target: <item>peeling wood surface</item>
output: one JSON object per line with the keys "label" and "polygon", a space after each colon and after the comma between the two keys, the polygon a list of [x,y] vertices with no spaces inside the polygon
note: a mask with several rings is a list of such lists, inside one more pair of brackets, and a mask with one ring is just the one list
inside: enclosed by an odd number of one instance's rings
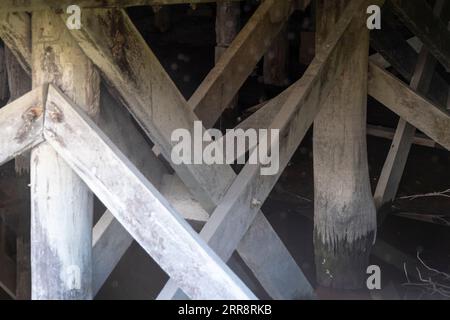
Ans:
{"label": "peeling wood surface", "polygon": [[290,14],[291,6],[291,2],[287,0],[266,0],[260,4],[260,6],[232,43],[189,100],[189,105],[203,122],[204,126],[208,128],[213,126],[223,111],[227,107],[242,85],[251,73],[258,62],[270,46],[286,22]]}
{"label": "peeling wood surface", "polygon": [[450,150],[450,114],[448,110],[434,105],[425,98],[414,92],[413,90],[389,73],[376,65],[369,63],[369,94],[383,104],[392,111],[411,124],[448,150]]}
{"label": "peeling wood surface", "polygon": [[[47,102],[44,135],[51,145],[83,179],[135,239],[184,290],[193,299],[255,299],[255,297],[239,279],[200,238],[197,234],[178,213],[174,211],[164,198],[139,172],[84,113],[76,106],[72,104],[54,87],[50,87]],[[55,118],[50,115],[57,111],[61,117]],[[116,178],[120,176],[120,184]]]}
{"label": "peeling wood surface", "polygon": [[45,92],[43,87],[39,87],[14,101],[0,109],[0,126],[2,134],[2,139],[0,139],[0,164],[3,164],[35,146],[39,145],[43,140],[42,135],[43,119],[42,115],[43,111],[43,99]]}
{"label": "peeling wood surface", "polygon": [[[124,102],[146,133],[161,149],[166,158],[170,158],[172,144],[170,137],[174,129],[185,128],[192,131],[194,121],[198,119],[189,108],[186,102],[129,19],[125,12],[120,10],[91,10],[83,15],[85,27],[80,30],[73,30],[72,33],[87,56],[91,58],[103,73],[110,83],[118,89],[121,97]],[[236,176],[231,167],[227,166],[209,166],[199,165],[185,166],[181,165],[173,167],[180,178],[200,203],[206,211],[211,212],[219,202],[224,193]],[[286,288],[279,288],[278,292],[284,292],[286,298],[293,298],[298,291],[298,283],[302,283],[304,278],[303,274],[282,242],[276,235],[270,235],[274,230],[266,230],[271,242],[270,246],[264,247],[267,257],[277,264],[289,264],[292,274],[284,274],[285,278],[298,279],[289,283],[292,287]],[[252,251],[241,254],[248,259],[259,261],[259,253],[260,243],[254,243],[243,248],[252,247]],[[267,270],[262,270],[265,274],[255,273],[256,278],[264,277],[266,279],[280,277],[278,268],[272,268]],[[248,232],[252,232],[253,228],[258,231],[265,226],[252,226]],[[104,36],[112,32],[112,37]],[[272,277],[267,274],[278,275]],[[238,248],[239,254],[242,249]],[[274,282],[272,286],[278,285]]]}

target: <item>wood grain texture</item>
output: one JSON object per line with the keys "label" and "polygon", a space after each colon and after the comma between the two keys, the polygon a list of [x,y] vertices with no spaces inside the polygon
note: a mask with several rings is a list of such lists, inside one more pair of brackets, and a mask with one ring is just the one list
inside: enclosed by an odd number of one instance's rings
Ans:
{"label": "wood grain texture", "polygon": [[15,13],[1,12],[0,8],[0,37],[6,45],[10,48],[20,64],[27,74],[31,75],[31,70],[30,66],[31,62],[31,17],[26,13]]}
{"label": "wood grain texture", "polygon": [[[192,299],[255,299],[255,297],[247,288],[201,239],[198,235],[136,168],[84,113],[83,111],[73,104],[59,91],[51,86],[48,94],[44,134],[48,142],[82,178],[127,230],[153,259],[179,284]],[[120,181],[116,180],[119,175]]]}
{"label": "wood grain texture", "polygon": [[46,95],[45,88],[39,87],[32,91],[17,99],[0,109],[0,126],[2,134],[2,139],[0,139],[0,164],[3,164],[39,144],[43,141],[42,135],[43,121],[42,113],[43,113],[43,102]]}
{"label": "wood grain texture", "polygon": [[[81,179],[48,144],[44,143],[31,152],[31,235],[32,299],[92,299],[92,235],[93,213],[93,195]],[[85,112],[94,117],[99,111],[99,78],[93,65],[85,56],[71,37],[61,19],[51,11],[47,10],[33,13],[32,25],[33,35],[32,70],[33,87],[46,83],[53,83],[59,87],[84,108]]]}
{"label": "wood grain texture", "polygon": [[383,104],[392,111],[450,151],[450,114],[445,108],[436,106],[428,100],[414,91],[391,74],[370,62],[369,67],[369,94]]}
{"label": "wood grain texture", "polygon": [[[322,108],[314,122],[313,147],[314,153],[314,240],[317,282],[321,286],[342,289],[355,289],[365,286],[366,270],[369,260],[370,248],[374,240],[376,225],[376,212],[371,191],[367,159],[366,128],[367,69],[369,50],[369,32],[366,26],[366,10],[368,2],[364,0],[364,5],[355,14],[355,19],[342,38],[340,45],[345,46],[339,80],[323,104]],[[317,46],[324,45],[329,34],[334,30],[337,19],[341,19],[354,1],[333,1],[319,0],[317,4],[317,18],[318,28],[316,32]]]}
{"label": "wood grain texture", "polygon": [[[71,32],[87,56],[91,58],[108,80],[118,90],[122,100],[149,137],[159,146],[166,159],[170,159],[171,150],[174,144],[170,138],[173,130],[183,128],[192,132],[194,121],[199,120],[189,107],[154,55],[131,22],[126,14],[121,10],[92,10],[84,14],[83,28]],[[212,212],[229,186],[236,176],[231,167],[215,165],[210,166],[198,165],[179,165],[173,167],[179,177],[207,212]],[[281,240],[275,235],[271,234],[274,229],[268,229],[267,234],[272,244],[264,248],[268,259],[277,259],[277,264],[288,265],[293,273],[282,275],[289,278],[298,280],[290,282],[291,288],[284,288],[285,298],[294,297],[298,289],[298,283],[302,283],[303,275]],[[272,268],[268,270],[256,270],[267,274],[255,273],[256,278],[275,279],[280,276],[266,276],[270,274],[279,274],[279,270]],[[258,260],[260,243],[244,246],[256,248],[245,254],[245,258]],[[254,227],[258,230],[265,226],[251,226],[249,233]],[[104,36],[112,32],[111,38]],[[283,292],[281,287],[278,292]],[[242,251],[238,246],[238,252]]]}
{"label": "wood grain texture", "polygon": [[231,45],[216,64],[189,100],[189,105],[203,122],[204,126],[208,128],[213,126],[223,111],[229,104],[244,82],[254,69],[257,63],[268,49],[284,25],[290,15],[291,5],[291,1],[287,0],[268,0],[261,3],[256,11],[234,40]]}

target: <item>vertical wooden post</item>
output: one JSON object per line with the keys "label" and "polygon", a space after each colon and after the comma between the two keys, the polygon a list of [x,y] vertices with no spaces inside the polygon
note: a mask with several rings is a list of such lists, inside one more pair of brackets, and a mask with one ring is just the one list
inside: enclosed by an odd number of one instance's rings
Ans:
{"label": "vertical wooden post", "polygon": [[6,69],[5,52],[6,48],[1,42],[0,44],[0,101],[4,101],[7,97],[8,92],[7,77]]}
{"label": "vertical wooden post", "polygon": [[266,84],[278,86],[286,86],[288,77],[287,72],[289,43],[288,42],[287,27],[285,26],[280,32],[269,49],[264,58],[264,83]]}
{"label": "vertical wooden post", "polygon": [[[16,300],[29,300],[31,297],[31,276],[30,253],[30,218],[28,206],[22,206],[19,212],[19,227],[17,231],[16,248],[16,263],[17,267],[16,280]],[[5,47],[5,58],[8,81],[9,93],[9,102],[16,100],[31,90],[31,79],[12,52],[8,47]],[[23,173],[29,173],[30,155],[28,152],[15,158],[15,168],[18,175],[16,178],[17,187],[17,191],[21,193],[21,196],[28,204],[30,199],[28,190],[29,176]]]}
{"label": "vertical wooden post", "polygon": [[[216,15],[216,40],[217,44],[215,50],[215,62],[217,63],[222,55],[228,48],[235,38],[239,32],[240,28],[240,3],[231,1],[229,2],[217,2]],[[234,109],[237,105],[238,99],[237,94],[228,107],[230,109]]]}
{"label": "vertical wooden post", "polygon": [[[93,213],[93,195],[82,181],[46,142],[32,151],[31,162],[31,204],[32,208],[31,231],[32,299],[92,299],[92,235]],[[32,23],[33,40],[32,61],[33,86],[39,86],[46,82],[54,83],[89,114],[94,117],[99,111],[99,77],[91,62],[87,59],[71,37],[63,22],[59,16],[49,10],[33,12]]]}
{"label": "vertical wooden post", "polygon": [[[369,30],[356,18],[345,35],[342,40],[347,48],[344,71],[337,84],[328,97],[314,124],[314,177],[315,191],[314,240],[317,282],[321,286],[342,289],[355,289],[363,287],[366,282],[366,272],[370,251],[374,241],[376,226],[376,212],[370,188],[366,146],[366,115],[367,79],[369,44]],[[348,0],[331,1],[327,0],[317,0],[317,22],[316,39],[318,45],[324,44],[327,36],[339,18]],[[361,19],[366,19],[366,12],[357,13]]]}

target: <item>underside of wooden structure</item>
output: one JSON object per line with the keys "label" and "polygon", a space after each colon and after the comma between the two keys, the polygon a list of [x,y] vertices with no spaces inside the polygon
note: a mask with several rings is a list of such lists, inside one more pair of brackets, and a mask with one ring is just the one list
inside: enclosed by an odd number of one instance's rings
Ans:
{"label": "underside of wooden structure", "polygon": [[[441,74],[450,69],[450,4],[445,1],[357,0],[263,0],[245,24],[240,26],[241,1],[217,1],[215,65],[189,99],[185,99],[126,11],[128,7],[152,5],[158,30],[164,32],[170,25],[169,5],[189,4],[194,7],[213,0],[117,0],[24,1],[4,0],[0,5],[0,37],[5,45],[0,54],[0,64],[6,66],[3,78],[0,70],[0,101],[5,95],[1,90],[9,90],[9,101],[0,111],[0,164],[15,160],[17,184],[30,187],[25,199],[31,203],[31,216],[19,214],[16,261],[4,257],[0,249],[0,286],[14,299],[93,299],[130,246],[135,240],[169,277],[157,299],[258,299],[253,287],[255,281],[271,299],[316,299],[318,287],[346,290],[365,288],[370,257],[381,247],[376,243],[377,227],[384,219],[383,211],[396,197],[410,148],[413,143],[450,150],[450,93],[448,81]],[[174,164],[172,133],[182,128],[195,135],[195,125],[201,121],[203,130],[217,128],[223,114],[236,109],[240,89],[263,58],[263,82],[270,85],[287,86],[288,22],[293,13],[315,8],[315,54],[303,74],[275,97],[250,109],[252,114],[234,129],[278,130],[278,141],[268,143],[269,154],[278,156],[278,172],[263,176],[266,165],[247,162],[239,168],[226,164]],[[313,128],[314,230],[315,284],[307,277],[261,209],[312,126]],[[371,188],[366,141],[367,134],[387,137],[393,141],[373,195]],[[367,126],[367,101],[368,95],[401,117],[396,132]],[[381,8],[381,30],[368,30],[368,8],[374,5]],[[423,43],[417,50],[394,32],[399,19],[413,34],[412,41]],[[78,6],[81,11],[80,28],[69,28],[65,22],[71,17],[68,6]],[[101,217],[94,219],[95,198],[107,208]],[[248,277],[236,275],[231,265],[246,265]],[[249,160],[255,150],[249,143],[243,151]],[[222,139],[211,141],[211,146],[226,140]]]}

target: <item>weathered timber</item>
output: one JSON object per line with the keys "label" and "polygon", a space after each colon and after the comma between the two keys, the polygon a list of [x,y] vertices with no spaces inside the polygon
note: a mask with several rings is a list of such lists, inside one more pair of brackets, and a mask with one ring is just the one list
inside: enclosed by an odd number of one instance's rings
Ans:
{"label": "weathered timber", "polygon": [[[31,159],[31,231],[32,299],[92,299],[92,234],[93,212],[93,195],[84,183],[71,169],[49,144],[45,143],[32,150]],[[99,77],[92,63],[86,58],[68,32],[62,20],[50,10],[33,12],[32,25],[33,34],[32,71],[33,86],[50,82],[58,86],[84,108],[85,112],[92,116],[97,115],[99,108]]]}
{"label": "weathered timber", "polygon": [[[31,79],[30,77],[23,68],[18,61],[16,57],[11,50],[7,47],[5,52],[7,73],[9,92],[9,102],[13,101],[31,90]],[[15,160],[15,166],[16,172],[20,175],[24,174],[29,172],[30,162],[30,156],[28,152],[27,153],[17,156]]]}
{"label": "weathered timber", "polygon": [[[273,175],[260,175],[261,165],[247,164],[236,178],[202,230],[200,234],[208,243],[223,259],[227,259],[231,254],[248,227],[256,217],[259,210],[313,122],[323,103],[335,84],[339,76],[343,71],[349,40],[348,34],[365,26],[365,21],[360,17],[366,1],[354,1],[347,9],[323,45],[318,52],[316,57],[300,80],[294,84],[279,112],[269,125],[269,129],[280,129],[280,139],[279,170]],[[177,295],[169,283],[167,291],[172,291],[171,294]],[[273,145],[269,145],[269,150],[275,150],[277,141]],[[306,295],[310,288],[303,286],[305,292],[301,294]],[[233,223],[236,219],[240,221],[239,225]],[[281,291],[275,299],[282,297]]]}
{"label": "weathered timber", "polygon": [[[381,30],[373,30],[371,33],[371,44],[391,65],[403,77],[410,82],[414,73],[418,60],[420,48],[415,48],[414,43],[417,43],[417,39],[411,39],[407,42],[396,28],[395,18],[393,17],[390,2],[387,2],[383,8],[382,14],[383,20],[383,26]],[[431,81],[430,89],[426,96],[434,102],[440,105],[445,105],[446,93],[449,87],[446,81],[438,73],[434,73]],[[412,40],[415,40],[413,44]]]}
{"label": "weathered timber", "polygon": [[[339,80],[324,103],[320,112],[314,122],[313,144],[314,148],[314,241],[317,281],[320,286],[341,289],[359,289],[365,285],[366,269],[369,262],[370,250],[374,241],[376,226],[376,212],[371,192],[367,158],[366,127],[367,70],[369,47],[369,33],[365,25],[366,15],[361,11],[356,14],[355,22],[340,42],[345,47],[342,71],[339,75]],[[317,22],[316,41],[318,46],[326,44],[325,39],[334,28],[336,20],[353,1],[331,1],[322,0],[317,2]]]}
{"label": "weathered timber", "polygon": [[0,44],[0,101],[5,101],[8,96],[8,89],[7,76],[6,67],[5,48],[4,46]]}
{"label": "weathered timber", "polygon": [[[189,108],[185,101],[129,19],[127,15],[121,10],[94,10],[89,12],[85,10],[83,17],[83,29],[71,31],[84,51],[94,62],[98,66],[110,83],[114,84],[124,102],[144,130],[161,149],[166,158],[169,159],[173,143],[170,138],[173,130],[183,128],[192,131],[194,121],[198,119]],[[184,165],[173,166],[178,175],[201,204],[206,211],[211,212],[219,202],[225,191],[236,177],[231,167],[226,166]],[[248,233],[265,231],[267,237],[265,242],[257,242],[244,247],[251,247],[256,248],[249,252],[241,253],[248,259],[254,259],[259,262],[258,248],[264,248],[268,258],[276,264],[289,266],[290,274],[285,273],[281,275],[278,269],[271,268],[267,270],[258,269],[262,274],[255,273],[256,278],[273,279],[283,276],[292,280],[287,287],[279,288],[277,292],[283,292],[286,298],[293,298],[298,296],[298,286],[303,283],[304,276],[279,238],[273,232],[263,217],[255,222],[264,221],[263,225],[253,225],[249,228]],[[277,287],[277,283],[266,284],[268,288]],[[112,37],[105,37],[111,30],[115,31]],[[244,241],[252,241],[253,237],[244,237]],[[124,47],[126,38],[126,51]],[[237,251],[241,254],[239,246]],[[248,265],[253,263],[245,261]]]}
{"label": "weathered timber", "polygon": [[[400,119],[393,140],[392,144],[380,175],[374,195],[375,205],[378,210],[385,205],[393,201],[397,193],[407,160],[413,141],[416,131],[415,127],[406,122],[404,119]],[[437,64],[437,60],[431,55],[425,47],[422,47],[414,73],[410,83],[411,89],[420,94],[425,95],[428,91]],[[438,17],[441,13],[443,4],[443,0],[438,0],[435,6],[435,15]]]}
{"label": "weathered timber", "polygon": [[[367,134],[370,136],[387,139],[393,140],[396,130],[394,129],[381,126],[367,125]],[[413,138],[413,144],[420,146],[431,148],[436,148],[443,149],[440,145],[425,135],[416,133],[416,134]]]}
{"label": "weathered timber", "polygon": [[[185,291],[193,299],[255,299],[255,297],[247,288],[202,240],[180,215],[174,210],[154,187],[103,133],[85,113],[54,87],[50,85],[46,108],[44,131],[44,136],[48,142],[80,176],[136,240]],[[117,176],[121,178],[117,184]]]}
{"label": "weathered timber", "polygon": [[431,54],[435,56],[438,61],[450,71],[450,32],[446,23],[434,15],[432,8],[425,1],[419,0],[391,0],[390,2],[394,10],[407,26],[425,45]]}
{"label": "weathered timber", "polygon": [[[219,60],[220,62],[220,57],[225,53],[239,32],[240,28],[240,3],[236,2],[225,2],[223,3],[217,3],[216,8],[216,37],[215,60],[216,64]],[[237,105],[238,101],[238,97],[236,95],[231,101],[227,108],[234,109]]]}
{"label": "weathered timber", "polygon": [[26,94],[0,109],[0,126],[2,134],[2,139],[0,139],[0,165],[5,163],[20,154],[43,142],[42,133],[42,121],[43,105],[46,94],[44,87],[40,87]]}
{"label": "weathered timber", "polygon": [[291,9],[291,2],[288,0],[268,0],[262,2],[254,14],[234,40],[228,50],[224,53],[211,71],[189,100],[189,105],[203,122],[203,125],[208,128],[213,126],[223,111],[229,104],[247,78],[251,73],[258,62],[267,50],[282,28],[290,15]]}
{"label": "weathered timber", "polygon": [[27,74],[31,75],[30,62],[31,64],[31,21],[30,16],[26,13],[14,13],[0,12],[0,37],[3,41],[12,51],[20,64]]}
{"label": "weathered timber", "polygon": [[271,46],[268,51],[264,57],[264,69],[263,73],[264,83],[266,84],[278,86],[285,86],[288,81],[288,77],[287,70],[289,59],[289,45],[287,27],[285,26],[274,40]]}
{"label": "weathered timber", "polygon": [[369,88],[368,93],[392,111],[411,124],[448,150],[450,149],[450,113],[445,108],[436,106],[428,100],[414,91],[391,74],[374,64],[369,63]]}

